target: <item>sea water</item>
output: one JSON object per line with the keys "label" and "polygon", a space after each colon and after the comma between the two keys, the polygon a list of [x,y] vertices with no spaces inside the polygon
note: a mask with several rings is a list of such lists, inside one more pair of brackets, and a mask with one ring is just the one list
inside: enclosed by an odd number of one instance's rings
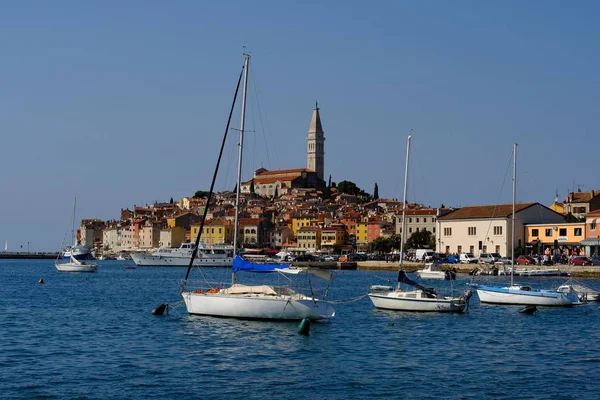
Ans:
{"label": "sea water", "polygon": [[[471,300],[471,306],[465,314],[425,314],[375,310],[366,294],[369,285],[394,282],[394,272],[337,271],[329,293],[337,313],[330,323],[312,323],[309,337],[297,334],[298,322],[244,321],[187,315],[178,293],[186,268],[152,267],[122,268],[130,262],[102,261],[97,273],[58,273],[50,260],[0,260],[0,398],[5,399],[153,399],[190,398],[205,399],[368,399],[374,398],[463,399],[497,398],[510,399],[596,399],[600,397],[600,313],[597,302],[573,308],[542,308],[533,316],[519,313],[520,307],[480,305],[476,294]],[[527,282],[547,287],[556,286],[565,280],[525,278]],[[462,276],[452,284],[457,295],[467,288],[470,277]],[[151,310],[162,303],[172,304],[167,316],[153,316]],[[450,291],[449,281],[429,281],[431,286]],[[210,278],[228,273],[223,268],[205,272]],[[583,280],[588,285],[599,287],[600,280]],[[495,277],[494,283],[504,283],[505,277]],[[202,277],[196,270],[191,276]]]}

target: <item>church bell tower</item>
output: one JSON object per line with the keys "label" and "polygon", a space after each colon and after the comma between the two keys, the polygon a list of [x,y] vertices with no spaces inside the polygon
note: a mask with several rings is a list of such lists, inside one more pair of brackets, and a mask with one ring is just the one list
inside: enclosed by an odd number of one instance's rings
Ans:
{"label": "church bell tower", "polygon": [[316,172],[318,177],[322,180],[324,179],[324,142],[325,140],[320,117],[318,103],[317,101],[314,109],[310,126],[307,138],[307,169],[311,170]]}

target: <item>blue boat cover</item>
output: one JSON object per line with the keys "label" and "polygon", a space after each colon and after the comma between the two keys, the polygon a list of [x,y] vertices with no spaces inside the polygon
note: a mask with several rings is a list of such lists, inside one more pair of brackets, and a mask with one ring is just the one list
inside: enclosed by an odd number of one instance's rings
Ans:
{"label": "blue boat cover", "polygon": [[250,272],[275,272],[276,269],[282,269],[289,268],[290,264],[284,264],[254,263],[247,260],[242,259],[238,254],[234,259],[232,265],[232,271],[235,272],[243,271]]}

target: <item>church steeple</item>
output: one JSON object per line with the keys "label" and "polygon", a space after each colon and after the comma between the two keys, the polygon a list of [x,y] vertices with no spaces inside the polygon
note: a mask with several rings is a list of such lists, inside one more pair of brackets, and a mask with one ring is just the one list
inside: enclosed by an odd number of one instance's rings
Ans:
{"label": "church steeple", "polygon": [[315,171],[320,179],[324,180],[324,143],[325,139],[319,112],[318,102],[316,102],[311,121],[308,133],[307,142],[307,169]]}

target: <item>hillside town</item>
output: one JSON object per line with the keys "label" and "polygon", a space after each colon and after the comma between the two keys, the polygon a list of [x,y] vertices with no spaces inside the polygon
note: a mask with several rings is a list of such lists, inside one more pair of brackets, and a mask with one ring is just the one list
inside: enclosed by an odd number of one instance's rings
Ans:
{"label": "hillside town", "polygon": [[[476,256],[489,252],[505,255],[511,254],[512,204],[467,206],[459,208],[437,207],[411,203],[406,205],[406,232],[402,232],[402,202],[395,199],[380,199],[376,183],[372,195],[348,181],[334,182],[324,180],[325,140],[318,103],[314,109],[307,137],[307,167],[272,171],[262,168],[255,170],[252,178],[240,185],[238,242],[244,249],[265,249],[284,250],[293,254],[311,253],[392,252],[398,251],[397,240],[413,238],[412,244],[446,254],[472,253]],[[162,247],[178,247],[183,243],[197,240],[206,206],[207,208],[201,240],[206,246],[233,243],[236,209],[236,193],[232,191],[214,193],[211,204],[207,204],[207,192],[199,191],[193,196],[165,202],[122,209],[118,220],[83,219],[77,233],[77,243],[94,250],[96,254],[112,255],[122,252],[150,250]],[[571,191],[561,203],[557,197],[549,207],[537,202],[515,204],[515,249],[518,254],[541,254],[548,251],[589,256],[598,254],[600,249],[600,231],[595,227],[600,214],[600,190],[584,191]]]}

